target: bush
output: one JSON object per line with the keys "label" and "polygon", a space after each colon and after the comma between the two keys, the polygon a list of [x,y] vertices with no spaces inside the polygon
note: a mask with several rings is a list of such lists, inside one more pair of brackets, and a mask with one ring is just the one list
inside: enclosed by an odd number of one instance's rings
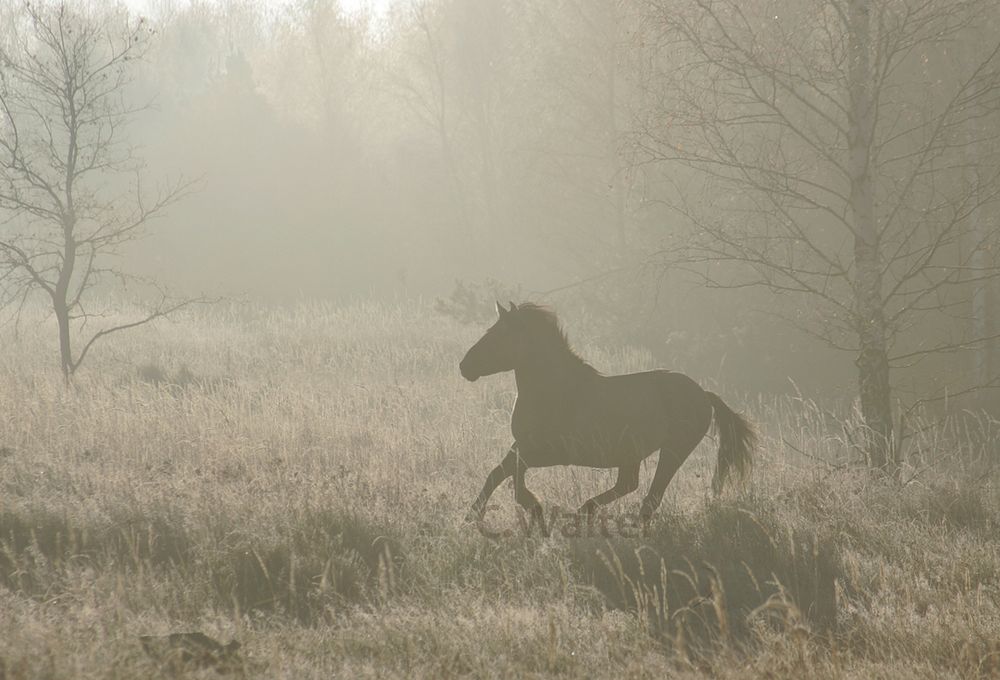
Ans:
{"label": "bush", "polygon": [[491,323],[496,319],[495,302],[506,304],[510,301],[517,303],[523,302],[523,293],[519,287],[509,287],[491,278],[482,282],[472,282],[456,281],[454,289],[447,299],[438,298],[435,304],[435,311],[460,323],[470,325],[481,325]]}
{"label": "bush", "polygon": [[218,606],[238,613],[277,612],[308,625],[323,620],[334,606],[365,601],[384,601],[399,589],[404,565],[400,544],[378,528],[352,516],[327,513],[304,519],[303,523],[274,541],[243,537],[229,526],[218,541],[209,530],[194,534],[181,529],[181,521],[168,517],[134,518],[106,526],[88,526],[86,522],[41,511],[0,512],[0,583],[13,591],[33,597],[49,596],[59,589],[61,579],[71,569],[88,566],[99,572],[137,573],[145,570],[165,575],[180,571],[185,578],[200,577]]}
{"label": "bush", "polygon": [[642,541],[584,541],[573,544],[572,562],[583,578],[601,593],[609,607],[634,611],[645,620],[651,633],[666,640],[686,656],[697,656],[724,643],[746,644],[752,641],[755,626],[763,625],[825,633],[835,631],[837,610],[835,582],[841,572],[840,561],[832,542],[782,521],[763,504],[746,501],[728,505],[716,502],[690,518],[670,518],[654,526]]}
{"label": "bush", "polygon": [[220,560],[211,565],[213,589],[224,601],[232,602],[241,613],[258,612],[280,612],[306,624],[313,624],[328,618],[328,613],[339,605],[366,600],[385,600],[397,591],[404,563],[399,543],[357,517],[330,514],[314,517],[292,530],[285,540],[268,545],[249,538],[227,539]]}

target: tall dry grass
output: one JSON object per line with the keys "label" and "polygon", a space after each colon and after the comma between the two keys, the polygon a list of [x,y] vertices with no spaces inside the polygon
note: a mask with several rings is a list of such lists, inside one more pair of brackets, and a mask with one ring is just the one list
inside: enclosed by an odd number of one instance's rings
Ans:
{"label": "tall dry grass", "polygon": [[[61,384],[49,322],[38,316],[0,335],[0,678],[154,677],[160,672],[138,646],[137,636],[193,629],[242,642],[248,677],[645,676],[987,678],[1000,671],[1000,562],[993,423],[987,420],[914,421],[910,461],[899,480],[876,480],[855,463],[850,414],[832,413],[804,398],[747,398],[726,394],[762,426],[762,451],[748,488],[713,500],[708,492],[716,442],[705,442],[681,470],[645,537],[525,536],[507,485],[498,492],[488,521],[511,534],[490,539],[462,519],[484,476],[509,445],[508,416],[514,393],[509,375],[467,384],[458,377],[457,361],[480,331],[436,315],[428,305],[360,304],[344,308],[308,304],[279,312],[240,306],[207,310],[115,339],[94,353],[71,388]],[[528,483],[548,507],[574,508],[612,482],[611,473],[571,468],[534,471]],[[639,352],[582,349],[606,373],[645,369],[650,361]],[[638,493],[608,511],[623,520],[641,498]]]}

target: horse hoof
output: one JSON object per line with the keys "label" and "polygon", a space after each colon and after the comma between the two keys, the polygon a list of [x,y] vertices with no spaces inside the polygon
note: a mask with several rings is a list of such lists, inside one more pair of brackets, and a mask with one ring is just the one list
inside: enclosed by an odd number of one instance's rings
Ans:
{"label": "horse hoof", "polygon": [[642,505],[639,512],[639,518],[641,522],[645,524],[650,522],[654,513],[656,509],[646,505]]}

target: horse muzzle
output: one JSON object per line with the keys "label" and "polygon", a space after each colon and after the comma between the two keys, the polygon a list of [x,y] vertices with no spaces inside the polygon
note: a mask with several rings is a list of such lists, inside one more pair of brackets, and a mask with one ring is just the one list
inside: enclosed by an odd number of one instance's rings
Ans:
{"label": "horse muzzle", "polygon": [[481,376],[476,373],[469,367],[465,361],[462,361],[459,365],[460,372],[462,377],[471,382],[475,381]]}

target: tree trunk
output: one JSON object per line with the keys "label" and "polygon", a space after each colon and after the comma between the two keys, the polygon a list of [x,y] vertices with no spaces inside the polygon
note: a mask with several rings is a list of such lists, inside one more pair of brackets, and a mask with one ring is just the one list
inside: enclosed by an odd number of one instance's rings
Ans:
{"label": "tree trunk", "polygon": [[[991,314],[988,301],[989,281],[982,278],[992,265],[988,250],[988,229],[983,214],[980,170],[985,164],[979,156],[982,151],[977,141],[982,138],[980,118],[976,117],[966,123],[966,143],[964,154],[967,170],[963,178],[966,183],[973,187],[973,208],[969,217],[970,227],[969,231],[971,255],[969,261],[971,268],[970,277],[974,279],[971,297],[971,333],[974,344],[973,353],[973,384],[981,384],[990,379],[993,370],[991,353],[993,342],[984,340],[993,333]],[[975,49],[964,43],[960,48],[969,55],[970,60],[975,61]]]}
{"label": "tree trunk", "polygon": [[75,263],[77,252],[77,245],[73,236],[75,224],[75,217],[71,214],[64,219],[64,227],[63,262],[52,295],[53,308],[58,324],[60,348],[60,362],[64,378],[68,381],[75,369],[71,346],[71,337],[69,291],[75,268]]}
{"label": "tree trunk", "polygon": [[871,171],[871,153],[874,131],[875,98],[872,91],[874,81],[871,69],[869,0],[850,0],[849,8],[850,62],[849,152],[850,198],[855,234],[854,254],[855,262],[854,300],[859,347],[857,361],[861,412],[867,431],[867,451],[871,466],[883,469],[894,468],[893,428],[887,340],[882,283],[881,245],[875,206],[873,181]]}
{"label": "tree trunk", "polygon": [[481,159],[480,181],[484,199],[484,221],[485,237],[481,242],[486,245],[486,253],[504,252],[504,248],[509,247],[501,197],[500,182],[494,147],[491,113],[489,109],[488,92],[486,85],[482,85],[483,89],[479,91],[479,99],[476,103],[474,118],[477,138]]}
{"label": "tree trunk", "polygon": [[626,178],[623,171],[619,148],[620,134],[618,122],[619,95],[618,70],[618,33],[620,20],[617,6],[610,2],[607,6],[608,15],[606,18],[609,36],[604,45],[605,95],[604,125],[607,169],[610,174],[608,182],[614,192],[613,199],[614,220],[617,244],[620,257],[624,258],[628,244],[627,225],[627,195]]}
{"label": "tree trunk", "polygon": [[880,294],[879,260],[872,255],[874,249],[868,244],[856,242],[855,249],[858,273],[855,288],[858,320],[859,352],[857,359],[861,413],[866,427],[868,456],[872,467],[892,470],[899,461],[894,459],[893,432],[888,354]]}
{"label": "tree trunk", "polygon": [[73,370],[73,363],[71,345],[71,334],[69,312],[64,304],[54,303],[55,315],[58,323],[58,327],[60,351],[60,363],[64,378],[68,381],[72,374]]}
{"label": "tree trunk", "polygon": [[[992,333],[990,311],[987,302],[987,281],[979,280],[974,283],[972,294],[972,335],[975,342],[974,356],[975,384],[987,381],[992,374],[990,351],[993,343],[983,340]],[[973,250],[971,258],[972,277],[982,278],[990,266],[986,241],[987,236],[981,209],[977,206],[970,217]],[[974,201],[979,202],[978,190]],[[974,181],[979,182],[978,176]]]}

